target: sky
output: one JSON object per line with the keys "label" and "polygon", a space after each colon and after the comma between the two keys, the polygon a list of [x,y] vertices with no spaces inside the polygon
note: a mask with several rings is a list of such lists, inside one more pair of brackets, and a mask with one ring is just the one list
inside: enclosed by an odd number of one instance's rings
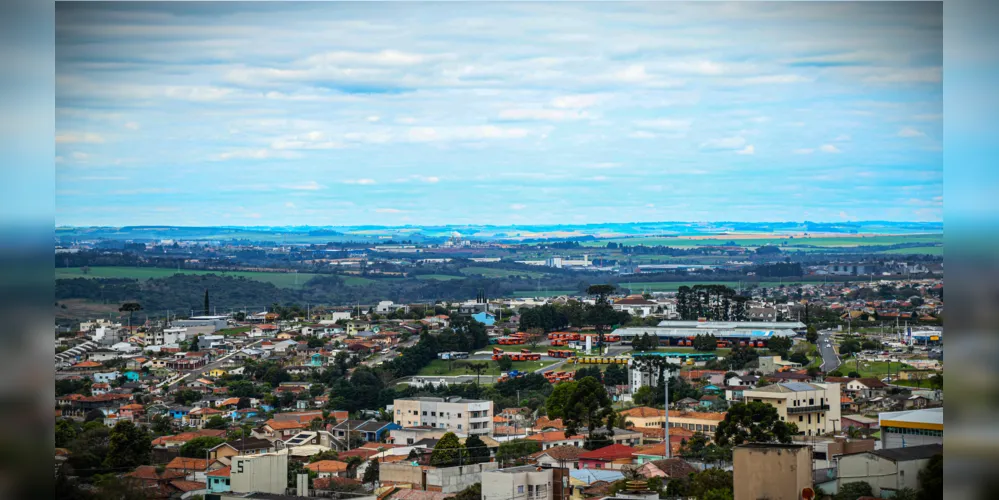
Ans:
{"label": "sky", "polygon": [[56,9],[56,225],[247,225],[566,224],[645,221],[942,221],[942,6],[932,2],[560,3],[94,3],[58,3]]}

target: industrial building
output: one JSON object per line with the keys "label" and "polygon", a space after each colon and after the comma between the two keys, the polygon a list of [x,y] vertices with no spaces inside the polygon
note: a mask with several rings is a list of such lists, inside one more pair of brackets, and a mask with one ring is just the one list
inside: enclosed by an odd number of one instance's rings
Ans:
{"label": "industrial building", "polygon": [[726,342],[732,345],[744,345],[758,347],[765,347],[768,340],[775,337],[793,337],[797,330],[807,328],[803,322],[770,322],[748,321],[737,322],[715,321],[690,321],[668,320],[660,322],[656,327],[624,327],[615,329],[612,333],[627,341],[649,334],[659,338],[660,343],[670,345],[684,345],[698,335],[713,335],[721,342]]}

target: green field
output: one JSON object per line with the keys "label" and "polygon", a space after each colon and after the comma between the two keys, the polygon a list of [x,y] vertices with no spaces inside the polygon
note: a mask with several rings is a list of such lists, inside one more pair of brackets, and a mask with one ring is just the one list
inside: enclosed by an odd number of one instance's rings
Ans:
{"label": "green field", "polygon": [[219,330],[215,333],[222,335],[234,335],[247,332],[253,328],[250,326],[242,326],[240,327],[230,328]]}
{"label": "green field", "polygon": [[605,247],[608,242],[622,243],[628,245],[640,245],[653,246],[660,245],[678,248],[687,248],[699,246],[705,246],[724,245],[733,240],[738,246],[755,247],[773,244],[791,247],[812,246],[830,248],[881,245],[890,245],[904,243],[943,243],[943,234],[922,234],[920,235],[858,235],[838,237],[807,237],[798,235],[793,237],[789,236],[779,235],[749,238],[740,238],[736,234],[731,238],[693,239],[670,237],[658,237],[654,236],[630,238],[617,238],[583,242],[582,245],[593,247]]}
{"label": "green field", "polygon": [[[491,361],[459,360],[451,361],[438,359],[433,361],[419,371],[417,375],[437,375],[446,376],[469,375],[475,375],[475,372],[465,368],[465,363],[488,363],[488,369],[482,372],[482,375],[498,375],[502,373],[497,362]],[[555,363],[551,362],[538,361],[536,362],[513,362],[511,370],[528,371],[533,371]],[[452,366],[449,370],[449,365]]]}
{"label": "green field", "polygon": [[437,280],[444,281],[461,279],[465,278],[463,276],[459,276],[436,274],[428,274],[424,275],[418,275],[412,276],[417,279],[422,280]]}
{"label": "green field", "polygon": [[525,276],[535,278],[544,276],[548,273],[533,271],[526,271],[507,269],[502,269],[483,267],[470,266],[461,269],[460,272],[465,275],[480,275],[484,277],[495,278],[502,278],[512,276]]}
{"label": "green field", "polygon": [[[301,288],[310,278],[322,275],[307,273],[289,273],[247,272],[239,271],[231,272],[175,269],[140,267],[91,267],[88,274],[84,274],[81,268],[55,268],[55,279],[86,278],[123,278],[138,279],[165,278],[179,273],[198,275],[216,274],[221,276],[242,277],[259,281],[268,282],[283,288]],[[360,284],[369,283],[373,281],[365,278],[342,276],[347,284]]]}
{"label": "green field", "polygon": [[[853,371],[858,371],[862,378],[873,377],[881,379],[888,375],[889,362],[876,361],[860,361],[859,366],[859,371],[856,360],[852,358],[843,358],[841,366],[837,369],[845,375]],[[908,364],[894,362],[890,364],[892,373],[896,373],[902,369],[913,369]]]}
{"label": "green field", "polygon": [[[777,281],[752,282],[746,281],[742,282],[730,281],[706,281],[702,282],[692,281],[687,282],[619,282],[617,286],[631,289],[633,291],[640,291],[645,290],[651,292],[675,292],[682,286],[692,287],[695,285],[723,285],[734,289],[743,288],[747,288],[753,285],[761,287],[777,287],[782,283]],[[782,284],[786,285],[790,285],[801,280],[795,281],[790,280]]]}
{"label": "green field", "polygon": [[886,250],[880,253],[893,254],[903,254],[914,255],[912,254],[925,255],[942,256],[944,251],[944,246],[916,246],[918,247],[903,248]]}

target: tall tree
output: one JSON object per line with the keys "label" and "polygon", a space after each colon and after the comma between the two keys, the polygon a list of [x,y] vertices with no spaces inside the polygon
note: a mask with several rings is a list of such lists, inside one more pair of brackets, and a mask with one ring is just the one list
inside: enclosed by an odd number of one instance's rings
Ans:
{"label": "tall tree", "polygon": [[205,289],[204,298],[204,315],[206,316],[210,315],[210,309],[209,304],[210,306],[209,297],[209,293],[208,289]]}
{"label": "tall tree", "polygon": [[760,443],[790,443],[793,435],[797,435],[798,431],[796,424],[781,421],[775,407],[761,402],[749,402],[747,403],[737,403],[730,406],[723,421],[719,423],[714,438],[715,442],[722,446],[739,445],[747,442]]}
{"label": "tall tree", "polygon": [[372,484],[379,480],[380,476],[380,468],[378,460],[376,458],[372,458],[368,463],[368,465],[366,468],[362,477],[362,482],[368,484]]}
{"label": "tall tree", "polygon": [[453,432],[447,432],[441,438],[435,446],[431,455],[430,461],[430,465],[438,467],[446,467],[462,465],[469,462],[468,450],[460,444],[458,437]]}
{"label": "tall tree", "polygon": [[569,437],[578,433],[580,427],[586,426],[591,434],[606,423],[609,431],[613,424],[613,415],[612,402],[604,386],[593,377],[586,377],[576,382],[575,387],[569,398],[566,406],[563,410],[562,418],[566,427],[565,436]]}
{"label": "tall tree", "polygon": [[562,382],[556,385],[546,401],[545,409],[548,416],[551,419],[563,418],[570,399],[575,390],[577,383],[576,381]]}
{"label": "tall tree", "polygon": [[489,461],[490,457],[490,453],[488,448],[478,435],[471,435],[466,440],[465,445],[464,445],[468,453],[470,463],[484,463]]}
{"label": "tall tree", "polygon": [[608,296],[615,291],[615,285],[605,284],[598,284],[587,287],[587,294],[596,296],[595,304],[589,308],[588,318],[589,322],[593,325],[597,332],[599,347],[599,353],[603,356],[604,340],[604,329],[609,326],[613,325],[618,316],[609,303]]}
{"label": "tall tree", "polygon": [[216,446],[225,442],[222,438],[211,436],[200,436],[190,440],[183,445],[180,450],[181,456],[192,458],[206,458],[207,451]]}
{"label": "tall tree", "polygon": [[943,455],[934,455],[924,468],[918,474],[919,493],[918,494],[919,500],[939,500],[944,498],[943,491]]}
{"label": "tall tree", "polygon": [[112,428],[109,434],[108,451],[104,466],[118,468],[129,468],[148,463],[151,456],[151,438],[148,432],[144,429],[135,425],[130,421],[121,421]]}
{"label": "tall tree", "polygon": [[128,321],[129,335],[131,335],[131,326],[133,315],[136,311],[142,310],[142,305],[137,302],[127,302],[122,304],[119,308],[119,312],[128,312]]}

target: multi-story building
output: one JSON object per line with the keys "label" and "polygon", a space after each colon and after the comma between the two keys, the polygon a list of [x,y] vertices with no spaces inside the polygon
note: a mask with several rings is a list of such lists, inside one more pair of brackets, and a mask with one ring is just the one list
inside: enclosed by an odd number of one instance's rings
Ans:
{"label": "multi-story building", "polygon": [[922,409],[880,413],[878,419],[881,435],[883,449],[900,448],[932,444],[943,444],[943,408]]}
{"label": "multi-story building", "polygon": [[553,500],[553,469],[530,465],[514,467],[482,472],[481,500]]}
{"label": "multi-story building", "polygon": [[742,392],[746,402],[762,402],[775,407],[781,420],[795,424],[801,434],[809,436],[820,435],[835,431],[841,415],[840,396],[840,383],[815,383],[790,382],[775,384]]}
{"label": "multi-story building", "polygon": [[403,427],[427,426],[472,435],[493,435],[493,401],[466,399],[459,397],[414,397],[414,398],[395,399],[393,408],[394,422]]}

